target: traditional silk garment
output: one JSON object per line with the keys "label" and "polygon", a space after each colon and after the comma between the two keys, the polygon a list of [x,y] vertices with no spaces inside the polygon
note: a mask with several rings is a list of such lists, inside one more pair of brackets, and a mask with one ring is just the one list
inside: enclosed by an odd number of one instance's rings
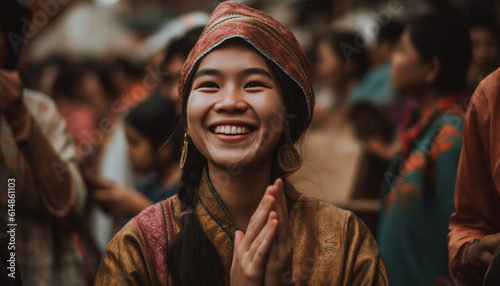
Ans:
{"label": "traditional silk garment", "polygon": [[[292,185],[285,183],[285,189],[293,247],[293,271],[285,278],[297,285],[389,285],[382,258],[375,242],[366,226],[353,214],[296,191]],[[173,285],[166,265],[167,243],[181,228],[181,218],[180,200],[175,196],[170,199],[158,203],[143,211],[130,222],[115,236],[106,249],[96,280],[96,285]],[[200,196],[197,212],[202,226],[207,236],[217,249],[224,267],[226,276],[226,285],[229,285],[229,275],[232,262],[234,234],[236,230],[231,217],[223,205],[205,173],[200,186]]]}
{"label": "traditional silk garment", "polygon": [[461,107],[465,96],[448,96],[440,99],[434,105],[427,108],[421,115],[417,116],[411,111],[402,126],[402,150],[395,158],[385,176],[386,180],[381,191],[382,206],[378,241],[387,269],[391,285],[443,285],[448,277],[447,243],[448,223],[449,216],[454,212],[453,200],[456,172],[462,144],[463,111]]}
{"label": "traditional silk garment", "polygon": [[488,235],[500,233],[500,100],[500,91],[498,83],[500,82],[500,70],[496,70],[481,83],[472,97],[465,117],[463,145],[460,161],[458,168],[455,195],[454,199],[456,211],[450,218],[450,232],[448,236],[449,256],[449,261],[451,273],[457,285],[481,285],[480,279],[463,258],[463,251],[466,246],[475,239],[481,239]]}

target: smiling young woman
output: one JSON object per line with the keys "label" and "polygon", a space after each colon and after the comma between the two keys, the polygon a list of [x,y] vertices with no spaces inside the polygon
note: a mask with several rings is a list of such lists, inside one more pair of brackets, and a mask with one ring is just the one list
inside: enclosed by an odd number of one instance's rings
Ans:
{"label": "smiling young woman", "polygon": [[185,139],[181,165],[183,169],[178,196],[152,206],[137,216],[116,235],[105,252],[97,278],[97,285],[111,284],[164,285],[363,285],[388,285],[385,268],[376,243],[364,224],[352,214],[300,193],[286,180],[286,176],[299,168],[301,160],[293,144],[298,141],[309,125],[314,104],[307,59],[290,30],[266,14],[233,2],[223,2],[214,12],[211,20],[184,65],[179,88],[184,123]]}

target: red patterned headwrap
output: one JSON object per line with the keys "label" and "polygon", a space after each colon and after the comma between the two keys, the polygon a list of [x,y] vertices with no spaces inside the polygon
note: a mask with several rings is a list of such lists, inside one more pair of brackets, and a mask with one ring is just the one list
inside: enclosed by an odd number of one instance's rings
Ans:
{"label": "red patterned headwrap", "polygon": [[312,116],[314,104],[314,97],[311,85],[309,63],[306,56],[292,32],[287,27],[265,13],[231,1],[227,1],[220,4],[214,11],[208,24],[197,43],[189,55],[183,67],[179,85],[179,92],[181,101],[185,100],[189,92],[188,84],[191,79],[195,67],[206,54],[229,39],[240,38],[247,42],[265,57],[273,62],[286,74],[301,87],[307,105],[299,108],[307,108],[310,122]]}

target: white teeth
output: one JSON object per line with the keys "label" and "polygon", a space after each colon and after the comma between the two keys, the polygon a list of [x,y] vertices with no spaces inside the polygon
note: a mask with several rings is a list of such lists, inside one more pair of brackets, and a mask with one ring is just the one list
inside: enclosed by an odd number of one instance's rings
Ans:
{"label": "white teeth", "polygon": [[238,134],[247,134],[251,132],[251,129],[243,126],[230,126],[228,125],[224,126],[220,126],[220,125],[213,128],[212,131],[217,134],[237,135]]}

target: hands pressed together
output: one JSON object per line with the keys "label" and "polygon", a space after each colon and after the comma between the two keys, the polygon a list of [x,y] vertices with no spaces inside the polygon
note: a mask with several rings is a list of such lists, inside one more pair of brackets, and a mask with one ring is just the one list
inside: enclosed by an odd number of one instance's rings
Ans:
{"label": "hands pressed together", "polygon": [[268,186],[264,195],[257,209],[250,220],[247,230],[245,234],[241,231],[236,231],[234,243],[233,262],[230,274],[231,285],[292,285],[284,281],[284,273],[290,273],[292,266],[292,245],[290,231],[288,221],[288,214],[282,179],[278,178],[273,185]]}

